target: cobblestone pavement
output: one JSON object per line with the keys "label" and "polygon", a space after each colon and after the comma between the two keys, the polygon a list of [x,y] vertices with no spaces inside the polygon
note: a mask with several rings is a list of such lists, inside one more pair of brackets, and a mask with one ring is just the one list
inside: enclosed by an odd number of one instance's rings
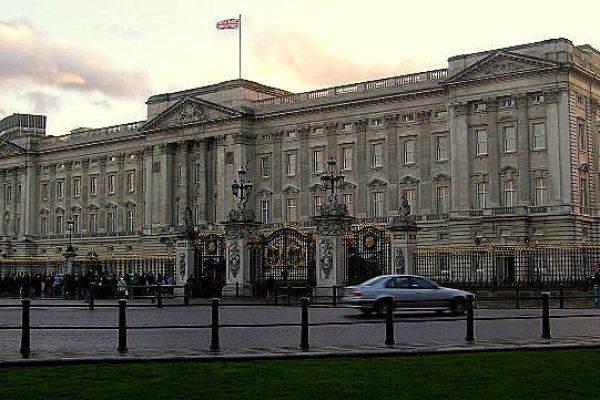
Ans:
{"label": "cobblestone pavement", "polygon": [[[128,327],[138,327],[128,330],[127,351],[117,351],[117,319],[116,300],[100,300],[93,311],[79,300],[33,300],[31,311],[32,330],[31,339],[31,353],[27,359],[19,354],[21,335],[20,327],[20,299],[0,299],[0,357],[0,366],[31,363],[44,364],[102,362],[140,362],[154,360],[184,360],[191,359],[201,361],[331,357],[391,356],[436,353],[511,350],[531,350],[569,348],[600,348],[600,337],[595,337],[600,328],[600,309],[550,310],[554,318],[552,339],[539,338],[539,309],[519,310],[518,316],[524,321],[505,327],[498,335],[513,331],[511,339],[494,338],[488,331],[499,331],[493,326],[487,328],[485,319],[504,319],[502,310],[489,310],[478,312],[483,320],[475,342],[465,341],[463,317],[416,314],[399,315],[396,319],[395,345],[385,345],[381,319],[364,317],[349,309],[311,307],[310,347],[306,350],[300,348],[300,308],[268,305],[257,302],[223,299],[220,323],[228,328],[228,333],[223,329],[220,349],[211,351],[210,299],[192,299],[192,307],[184,307],[180,299],[165,299],[164,308],[149,307],[151,301],[136,299],[128,302]],[[266,330],[254,329],[250,332],[235,326],[246,324],[259,325],[264,324]],[[86,327],[107,327],[99,330],[82,329]],[[182,324],[197,328],[180,330]],[[169,325],[170,329],[155,329],[160,325]],[[284,327],[267,327],[276,322]],[[569,331],[563,330],[561,323],[569,326]],[[561,320],[565,315],[576,316],[572,318]],[[351,331],[347,338],[341,331]],[[329,324],[342,326],[332,328]],[[45,330],[35,328],[43,325]],[[328,336],[337,336],[329,341]]]}

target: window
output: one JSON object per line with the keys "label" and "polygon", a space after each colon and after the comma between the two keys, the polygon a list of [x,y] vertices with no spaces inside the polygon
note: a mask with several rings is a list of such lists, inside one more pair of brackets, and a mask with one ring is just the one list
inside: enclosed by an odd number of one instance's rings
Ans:
{"label": "window", "polygon": [[17,204],[20,204],[22,199],[22,186],[23,185],[19,184],[17,186],[17,191],[16,196]]}
{"label": "window", "polygon": [[128,210],[126,214],[126,229],[128,232],[132,232],[134,228],[134,210]]}
{"label": "window", "polygon": [[504,152],[509,153],[515,152],[516,150],[516,131],[514,126],[506,126],[503,128],[504,144]]}
{"label": "window", "polygon": [[344,123],[342,129],[344,131],[349,131],[353,130],[353,124],[351,123]]}
{"label": "window", "polygon": [[413,140],[406,140],[404,143],[404,163],[407,164],[414,164],[415,162],[415,141]]}
{"label": "window", "polygon": [[315,196],[314,195],[313,208],[313,215],[319,215],[320,206],[324,205],[325,203],[325,196],[319,195]]}
{"label": "window", "polygon": [[588,207],[589,205],[589,195],[587,179],[586,177],[582,177],[580,180],[580,203],[582,207]]}
{"label": "window", "polygon": [[444,161],[448,160],[448,137],[446,136],[438,136],[437,138],[436,159],[438,161]]}
{"label": "window", "polygon": [[78,177],[73,179],[73,196],[76,197],[80,197],[81,195],[81,178]]}
{"label": "window", "polygon": [[504,206],[507,207],[514,207],[515,203],[515,183],[513,180],[509,180],[504,182]]}
{"label": "window", "polygon": [[98,233],[98,214],[94,213],[91,213],[90,215],[89,228],[89,233],[93,235]]}
{"label": "window", "polygon": [[74,214],[72,217],[72,223],[73,221],[72,230],[73,234],[80,234],[81,232],[81,222],[80,215],[78,214]]}
{"label": "window", "polygon": [[12,202],[12,186],[8,185],[10,186],[6,186],[5,197],[5,201],[7,204],[11,204]]}
{"label": "window", "polygon": [[502,104],[505,107],[513,107],[515,104],[515,100],[513,99],[505,99]]}
{"label": "window", "polygon": [[183,185],[184,183],[184,172],[183,165],[179,164],[176,167],[176,177],[177,185]]}
{"label": "window", "polygon": [[285,155],[285,164],[286,162],[285,169],[286,175],[291,176],[295,176],[296,174],[296,154],[294,153],[290,153]]}
{"label": "window", "polygon": [[113,211],[109,211],[107,214],[107,223],[108,231],[109,233],[113,233],[116,232],[116,223],[115,212]]}
{"label": "window", "polygon": [[261,210],[261,223],[271,223],[271,204],[269,200],[261,200],[260,204]]}
{"label": "window", "polygon": [[586,151],[587,149],[587,137],[586,132],[585,125],[582,121],[578,121],[578,136],[579,146],[581,150]]}
{"label": "window", "polygon": [[15,219],[14,232],[15,235],[19,235],[20,233],[20,224],[21,218],[20,220],[20,215],[15,215]]}
{"label": "window", "polygon": [[324,171],[324,151],[322,150],[314,150],[313,153],[313,172],[316,173],[320,173]]}
{"label": "window", "polygon": [[417,212],[417,192],[415,188],[409,188],[404,190],[404,195],[406,198],[410,207],[411,213],[412,214],[416,214]]}
{"label": "window", "polygon": [[547,205],[547,195],[548,191],[546,179],[545,177],[535,178],[534,186],[535,190],[534,199],[534,206],[540,206]]}
{"label": "window", "polygon": [[487,110],[487,103],[483,102],[476,104],[476,111],[483,111]]}
{"label": "window", "polygon": [[381,143],[377,143],[372,145],[372,158],[373,166],[376,167],[381,167],[383,164],[383,146]]}
{"label": "window", "polygon": [[58,215],[56,218],[56,233],[60,235],[62,235],[64,232],[64,218],[62,215]]}
{"label": "window", "polygon": [[353,168],[353,147],[348,146],[342,148],[342,169],[345,171],[351,171]]}
{"label": "window", "polygon": [[270,176],[270,157],[267,155],[262,155],[264,156],[260,156],[260,164],[261,176],[266,178]]}
{"label": "window", "polygon": [[324,128],[322,127],[316,127],[313,132],[315,133],[313,134],[323,134],[324,132]]}
{"label": "window", "polygon": [[98,177],[96,176],[91,176],[90,179],[90,195],[93,196],[97,195],[98,181]]}
{"label": "window", "polygon": [[11,222],[10,217],[8,214],[6,217],[5,215],[4,228],[4,235],[6,236],[10,236],[11,234],[10,226]]}
{"label": "window", "polygon": [[535,150],[546,149],[546,128],[545,123],[532,123],[533,137],[533,149]]}
{"label": "window", "polygon": [[535,95],[532,100],[536,103],[540,103],[545,101],[545,96],[540,94],[539,95]]}
{"label": "window", "polygon": [[448,113],[446,110],[442,110],[444,111],[438,111],[435,113],[435,117],[438,118],[446,118]]}
{"label": "window", "polygon": [[114,194],[115,192],[116,179],[116,175],[115,174],[112,174],[108,175],[108,183],[107,181],[108,189],[108,193],[110,194]]}
{"label": "window", "polygon": [[199,163],[195,163],[197,164],[194,164],[194,180],[195,184],[199,184],[201,183],[202,171],[201,166]]}
{"label": "window", "polygon": [[384,193],[380,192],[374,192],[373,195],[373,217],[377,218],[378,217],[383,217],[384,215]]}
{"label": "window", "polygon": [[285,213],[287,223],[288,222],[293,222],[297,220],[297,203],[295,198],[287,198],[285,201],[286,211],[286,215]]}
{"label": "window", "polygon": [[449,212],[450,188],[450,187],[445,185],[443,186],[438,186],[436,189],[437,204],[436,202],[437,210],[437,214],[445,214]]}
{"label": "window", "polygon": [[488,194],[487,187],[487,183],[485,182],[479,182],[481,183],[476,183],[476,207],[479,209],[483,209],[487,207],[487,198]]}
{"label": "window", "polygon": [[41,192],[42,200],[48,200],[49,196],[49,189],[47,181],[41,184]]}
{"label": "window", "polygon": [[406,123],[410,122],[414,122],[415,121],[415,117],[414,114],[407,114],[402,116],[402,122]]}
{"label": "window", "polygon": [[379,126],[383,125],[382,119],[373,119],[372,121],[372,125],[375,126]]}
{"label": "window", "polygon": [[289,138],[295,138],[297,136],[296,131],[289,131],[287,132],[286,133],[286,137]]}
{"label": "window", "polygon": [[488,140],[487,131],[485,130],[477,130],[476,133],[476,142],[477,140],[476,153],[478,155],[487,155],[488,151]]}
{"label": "window", "polygon": [[354,198],[353,194],[344,194],[343,197],[343,201],[347,208],[348,214],[349,215],[354,215],[354,203],[353,198]]}
{"label": "window", "polygon": [[127,171],[126,177],[127,191],[131,193],[135,191],[135,172],[133,171],[129,171],[128,173]]}
{"label": "window", "polygon": [[46,216],[42,216],[40,222],[40,234],[46,236],[44,235],[48,235],[48,217]]}
{"label": "window", "polygon": [[63,198],[64,196],[64,182],[62,181],[57,181],[56,184],[56,194],[57,198]]}

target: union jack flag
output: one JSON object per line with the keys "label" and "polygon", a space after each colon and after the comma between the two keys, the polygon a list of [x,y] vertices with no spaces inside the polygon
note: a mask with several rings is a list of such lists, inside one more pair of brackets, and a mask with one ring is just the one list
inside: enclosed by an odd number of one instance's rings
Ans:
{"label": "union jack flag", "polygon": [[217,22],[216,27],[219,30],[234,29],[238,29],[240,24],[240,20],[235,18],[233,19],[228,19],[221,21]]}

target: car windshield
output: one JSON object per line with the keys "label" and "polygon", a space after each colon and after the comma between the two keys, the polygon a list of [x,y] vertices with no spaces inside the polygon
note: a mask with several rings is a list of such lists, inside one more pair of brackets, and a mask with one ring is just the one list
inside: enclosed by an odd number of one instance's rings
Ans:
{"label": "car windshield", "polygon": [[387,279],[387,277],[383,276],[379,276],[370,279],[360,284],[360,286],[371,286],[375,285],[382,280]]}

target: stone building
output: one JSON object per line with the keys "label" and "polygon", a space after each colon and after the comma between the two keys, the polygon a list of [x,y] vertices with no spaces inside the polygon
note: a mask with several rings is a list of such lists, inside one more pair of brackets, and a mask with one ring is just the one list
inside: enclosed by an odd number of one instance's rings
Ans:
{"label": "stone building", "polygon": [[196,232],[218,231],[237,202],[230,189],[242,165],[254,187],[248,205],[260,223],[312,225],[319,206],[326,203],[327,192],[320,179],[331,157],[345,178],[336,195],[358,222],[385,223],[398,212],[403,195],[409,202],[412,218],[419,227],[417,244],[518,243],[529,241],[598,241],[600,98],[600,53],[589,45],[575,45],[565,38],[451,57],[447,68],[321,89],[305,93],[294,93],[245,80],[234,80],[189,90],[151,96],[147,101],[147,120],[97,129],[77,129],[64,136],[45,136],[45,117],[17,113],[0,121],[0,222],[2,254],[12,257],[61,256],[70,233],[79,254],[172,254],[187,225],[193,224]]}

